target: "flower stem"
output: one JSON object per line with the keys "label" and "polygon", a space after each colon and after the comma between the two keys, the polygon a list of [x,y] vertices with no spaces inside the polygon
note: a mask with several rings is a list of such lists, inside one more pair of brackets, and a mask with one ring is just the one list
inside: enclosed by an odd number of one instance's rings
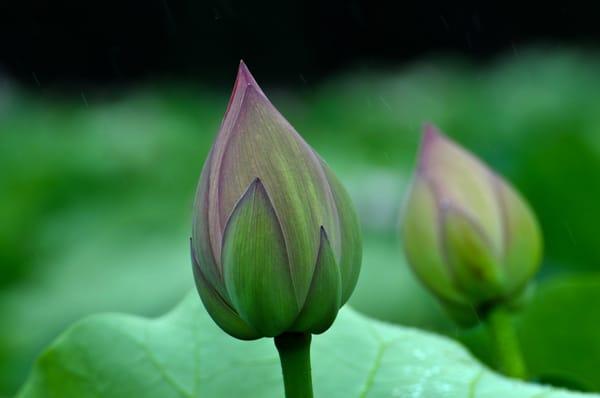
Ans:
{"label": "flower stem", "polygon": [[502,306],[496,306],[489,311],[486,320],[486,326],[488,330],[492,347],[497,363],[498,370],[510,377],[521,379],[526,379],[527,372],[510,312]]}
{"label": "flower stem", "polygon": [[274,338],[279,355],[283,374],[286,398],[313,398],[310,357],[310,353],[311,333],[285,333]]}

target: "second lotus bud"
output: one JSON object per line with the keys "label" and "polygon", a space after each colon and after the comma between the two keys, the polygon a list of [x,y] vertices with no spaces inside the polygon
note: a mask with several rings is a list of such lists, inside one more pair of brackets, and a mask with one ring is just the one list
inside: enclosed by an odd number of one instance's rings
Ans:
{"label": "second lotus bud", "polygon": [[539,228],[533,213],[523,198],[504,180],[475,157],[441,134],[432,126],[426,126],[416,173],[404,212],[401,232],[408,262],[419,277],[438,297],[457,320],[467,322],[471,320],[475,312],[483,312],[488,306],[515,299],[522,291],[539,266],[542,246]]}

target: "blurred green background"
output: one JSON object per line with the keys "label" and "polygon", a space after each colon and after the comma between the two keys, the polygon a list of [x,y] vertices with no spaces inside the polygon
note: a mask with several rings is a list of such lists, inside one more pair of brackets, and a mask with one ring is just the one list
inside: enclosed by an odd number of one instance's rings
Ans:
{"label": "blurred green background", "polygon": [[[529,199],[542,224],[545,241],[544,264],[517,323],[527,363],[536,380],[588,391],[600,391],[600,128],[600,54],[573,50],[544,51],[531,48],[476,66],[448,57],[429,57],[398,69],[353,69],[315,86],[292,90],[266,84],[262,89],[309,143],[325,158],[350,192],[361,217],[365,241],[362,275],[349,305],[369,315],[400,324],[437,331],[461,340],[482,360],[491,362],[484,335],[480,329],[462,331],[452,324],[434,300],[413,277],[404,260],[396,230],[402,200],[412,172],[422,124],[430,120],[505,176]],[[195,84],[147,84],[106,94],[99,91],[64,94],[34,92],[4,80],[0,94],[0,395],[11,396],[24,380],[37,354],[69,324],[87,314],[114,310],[156,317],[171,307],[193,287],[188,245],[192,200],[200,170],[226,107],[229,91]],[[231,66],[232,84],[236,65]],[[265,78],[255,73],[259,84]]]}

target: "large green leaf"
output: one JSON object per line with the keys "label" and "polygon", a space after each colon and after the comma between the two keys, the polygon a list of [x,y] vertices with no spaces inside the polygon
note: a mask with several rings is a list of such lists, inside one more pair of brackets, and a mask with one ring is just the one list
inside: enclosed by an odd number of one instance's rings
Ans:
{"label": "large green leaf", "polygon": [[600,273],[589,273],[575,276],[554,278],[542,284],[519,319],[519,335],[530,371],[541,379],[554,383],[561,383],[592,391],[600,391],[600,345],[599,341],[600,331],[600,313],[596,306],[600,299]]}
{"label": "large green leaf", "polygon": [[[20,398],[43,397],[112,397],[283,397],[282,381],[275,347],[270,339],[247,342],[236,340],[222,332],[208,316],[196,295],[191,294],[167,316],[152,320],[126,315],[110,314],[91,317],[76,324],[55,341],[39,358],[28,381],[19,394]],[[460,346],[448,339],[412,329],[398,327],[372,320],[347,308],[342,310],[331,330],[314,338],[312,347],[314,380],[317,397],[574,397],[594,396],[569,392],[507,379],[488,370],[477,362]]]}

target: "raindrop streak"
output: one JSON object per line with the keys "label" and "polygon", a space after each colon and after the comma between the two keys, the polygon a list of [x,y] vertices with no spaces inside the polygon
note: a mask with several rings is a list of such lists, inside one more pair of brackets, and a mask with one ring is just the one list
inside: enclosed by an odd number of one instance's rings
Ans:
{"label": "raindrop streak", "polygon": [[86,107],[89,107],[89,105],[86,97],[83,91],[81,91],[81,96],[84,103]]}
{"label": "raindrop streak", "polygon": [[446,19],[443,15],[440,15],[440,19],[442,23],[446,29],[447,30],[449,31],[450,29],[450,27]]}
{"label": "raindrop streak", "polygon": [[41,86],[41,84],[35,72],[31,71],[33,78],[35,82],[38,86]]}
{"label": "raindrop streak", "polygon": [[379,96],[379,98],[384,106],[390,111],[393,111],[391,106],[389,104],[385,99],[383,96]]}
{"label": "raindrop streak", "polygon": [[515,57],[519,57],[520,55],[517,47],[514,42],[511,42],[511,47],[515,56]]}
{"label": "raindrop streak", "polygon": [[577,246],[577,242],[568,222],[563,220],[563,224],[574,246]]}

